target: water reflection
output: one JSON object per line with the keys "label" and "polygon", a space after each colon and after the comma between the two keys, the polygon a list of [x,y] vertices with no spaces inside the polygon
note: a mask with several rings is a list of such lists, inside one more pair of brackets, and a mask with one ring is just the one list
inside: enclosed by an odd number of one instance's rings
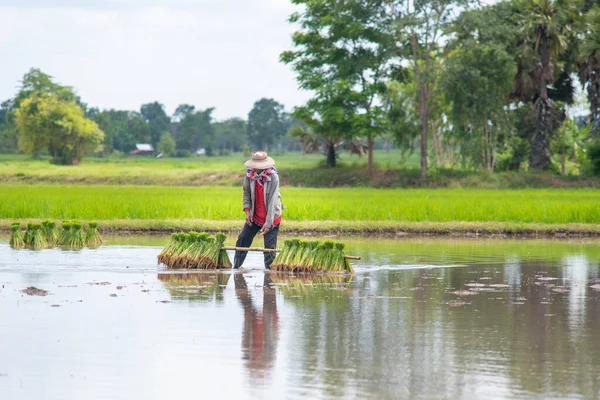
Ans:
{"label": "water reflection", "polygon": [[[419,244],[413,248],[398,241],[397,248],[388,247],[380,260],[377,252],[361,261],[354,276],[296,276],[252,270],[242,273],[221,272],[167,273],[144,275],[144,269],[97,268],[95,274],[77,272],[77,267],[58,269],[59,258],[30,270],[31,259],[25,257],[17,264],[0,250],[0,300],[0,329],[6,355],[0,358],[0,393],[7,398],[83,398],[64,394],[63,388],[85,391],[105,389],[106,398],[137,398],[141,392],[149,398],[184,397],[201,386],[207,393],[225,398],[340,398],[383,399],[600,398],[600,308],[599,247],[545,243],[550,249],[513,243],[484,248]],[[28,298],[18,291],[31,284],[51,291],[50,297]],[[87,255],[91,263],[105,262],[108,249]],[[155,377],[152,389],[163,396],[145,392],[147,376]],[[68,374],[86,369],[90,372],[77,382]],[[401,264],[407,254],[420,257],[414,265]],[[115,380],[114,360],[118,360],[120,381]],[[108,286],[89,285],[90,281],[108,281]],[[130,256],[144,258],[141,251]],[[21,390],[22,380],[28,393]]]}
{"label": "water reflection", "polygon": [[244,320],[242,334],[242,358],[248,371],[251,382],[256,379],[264,380],[275,365],[279,336],[279,317],[277,309],[277,300],[276,291],[272,284],[269,274],[264,274],[262,296],[262,306],[255,305],[243,274],[237,272],[234,277],[236,295],[243,309]]}
{"label": "water reflection", "polygon": [[185,299],[191,301],[208,301],[210,300],[223,301],[223,294],[231,275],[217,272],[177,273],[158,273],[158,280],[164,283],[165,287],[170,293],[172,298],[178,300]]}

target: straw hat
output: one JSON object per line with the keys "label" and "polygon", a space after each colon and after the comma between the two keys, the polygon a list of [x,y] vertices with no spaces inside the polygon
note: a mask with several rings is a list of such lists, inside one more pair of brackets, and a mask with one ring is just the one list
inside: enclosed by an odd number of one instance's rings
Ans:
{"label": "straw hat", "polygon": [[252,154],[252,159],[245,162],[245,166],[249,168],[260,169],[267,169],[275,166],[275,162],[270,156],[269,158],[265,151],[257,151]]}

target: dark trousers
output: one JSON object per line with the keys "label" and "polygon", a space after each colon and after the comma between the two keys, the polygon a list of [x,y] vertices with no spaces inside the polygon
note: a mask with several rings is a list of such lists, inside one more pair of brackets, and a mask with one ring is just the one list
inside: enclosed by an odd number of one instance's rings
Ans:
{"label": "dark trousers", "polygon": [[[261,226],[253,222],[252,226],[245,224],[240,234],[236,243],[236,247],[250,247],[256,234],[261,230]],[[264,235],[264,247],[266,248],[275,249],[277,245],[277,238],[279,227],[279,225],[272,227],[266,235]],[[244,261],[247,255],[247,251],[236,251],[234,258],[234,269],[240,268]],[[264,252],[264,258],[265,268],[268,270],[276,255],[274,252]]]}

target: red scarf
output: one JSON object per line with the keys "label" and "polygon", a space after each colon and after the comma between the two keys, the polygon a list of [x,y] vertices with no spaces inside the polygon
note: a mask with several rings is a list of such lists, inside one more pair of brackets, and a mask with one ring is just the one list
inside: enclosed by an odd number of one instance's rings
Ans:
{"label": "red scarf", "polygon": [[262,186],[264,186],[264,182],[271,181],[271,175],[277,174],[277,170],[273,167],[268,169],[263,170],[260,174],[258,174],[251,168],[247,169],[247,174],[246,176],[250,179],[255,181]]}

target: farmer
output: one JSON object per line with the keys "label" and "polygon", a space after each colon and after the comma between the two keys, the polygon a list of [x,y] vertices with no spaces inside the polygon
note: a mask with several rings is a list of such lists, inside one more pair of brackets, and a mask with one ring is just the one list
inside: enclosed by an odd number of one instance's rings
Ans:
{"label": "farmer", "polygon": [[[281,220],[282,206],[277,171],[274,167],[275,161],[263,151],[258,151],[252,154],[252,159],[245,162],[247,169],[243,184],[243,204],[245,215],[245,224],[236,243],[236,247],[250,247],[257,233],[264,237],[264,248],[276,249],[277,237]],[[236,251],[234,259],[234,269],[240,268],[246,257],[248,251]],[[265,251],[264,256],[265,269],[269,269],[276,253]]]}

